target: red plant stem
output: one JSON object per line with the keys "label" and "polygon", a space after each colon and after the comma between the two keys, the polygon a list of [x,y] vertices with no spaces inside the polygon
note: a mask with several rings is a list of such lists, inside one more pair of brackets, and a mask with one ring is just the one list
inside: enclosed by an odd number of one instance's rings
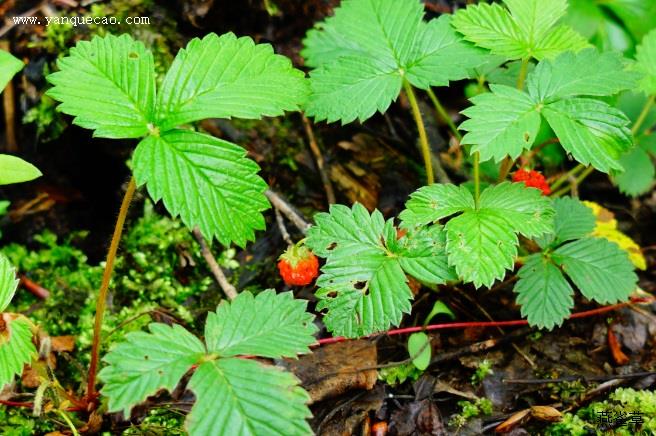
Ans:
{"label": "red plant stem", "polygon": [[27,290],[31,293],[36,297],[40,299],[46,299],[50,296],[50,292],[46,289],[31,280],[24,275],[21,274],[19,278],[20,279],[20,283],[23,288]]}
{"label": "red plant stem", "polygon": [[[375,333],[364,338],[370,338],[385,335],[389,336],[414,333],[416,332],[449,329],[480,328],[522,326],[528,325],[528,320],[511,320],[507,321],[483,321],[446,323],[412,327],[390,330],[385,332]],[[621,303],[602,307],[581,312],[574,313],[570,315],[569,319],[576,319],[594,316],[606,313],[636,303],[646,303],[655,301],[655,298],[632,298],[630,302]],[[319,340],[310,347],[315,348],[324,345],[342,342],[349,340],[349,338],[341,337],[330,337]]]}

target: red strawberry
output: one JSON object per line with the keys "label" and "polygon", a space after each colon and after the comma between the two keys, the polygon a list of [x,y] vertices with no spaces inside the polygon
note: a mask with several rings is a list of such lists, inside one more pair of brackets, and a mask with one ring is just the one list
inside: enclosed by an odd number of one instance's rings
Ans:
{"label": "red strawberry", "polygon": [[552,192],[544,176],[540,173],[536,171],[532,170],[519,169],[518,171],[514,173],[512,178],[513,182],[522,182],[528,187],[533,187],[539,189],[543,192],[543,195],[548,195]]}
{"label": "red strawberry", "polygon": [[292,286],[304,286],[310,284],[317,277],[319,269],[318,259],[309,249],[302,245],[292,245],[279,257],[278,268],[281,276],[286,284]]}

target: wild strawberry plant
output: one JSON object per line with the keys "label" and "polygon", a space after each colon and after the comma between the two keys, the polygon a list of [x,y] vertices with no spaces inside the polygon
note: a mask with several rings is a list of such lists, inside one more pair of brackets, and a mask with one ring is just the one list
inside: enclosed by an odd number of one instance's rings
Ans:
{"label": "wild strawberry plant", "polygon": [[[634,87],[641,78],[621,55],[589,48],[587,41],[568,26],[557,24],[568,8],[565,0],[506,0],[503,5],[482,3],[458,11],[453,18],[443,17],[425,24],[421,2],[414,0],[388,2],[344,1],[333,16],[308,33],[303,53],[311,66],[317,67],[310,75],[312,92],[305,110],[319,120],[350,122],[357,118],[363,121],[377,110],[384,112],[404,84],[410,102],[414,99],[410,84],[429,90],[431,85],[448,85],[448,81],[469,77],[472,70],[491,64],[522,60],[517,73],[517,87],[490,84],[490,91],[470,99],[473,105],[462,112],[469,118],[459,127],[466,132],[460,143],[468,147],[473,163],[473,185],[430,184],[413,193],[398,218],[405,235],[398,239],[393,219],[385,221],[378,210],[370,214],[361,205],[332,207],[329,214],[318,214],[306,244],[327,261],[317,282],[318,309],[325,309],[324,323],[336,334],[358,336],[382,330],[399,323],[403,314],[409,312],[412,295],[407,284],[409,275],[430,286],[454,280],[489,288],[513,269],[521,250],[520,237],[541,241],[542,252],[526,257],[517,290],[522,311],[532,324],[548,328],[561,323],[572,307],[572,289],[562,274],[562,269],[587,297],[606,303],[626,299],[635,286],[636,278],[626,253],[610,242],[588,237],[593,228],[581,227],[574,241],[563,239],[563,207],[576,200],[553,200],[545,196],[547,184],[501,182],[481,190],[479,163],[490,160],[504,163],[500,178],[504,179],[516,158],[533,147],[539,132],[548,126],[565,151],[578,161],[605,172],[624,170],[619,158],[634,145],[628,117],[601,99]],[[441,38],[423,39],[421,29],[440,29]],[[601,270],[615,274],[615,280],[596,287],[605,277]],[[466,41],[491,51],[483,58]],[[432,78],[409,74],[417,65]],[[449,41],[448,50],[440,44]]]}

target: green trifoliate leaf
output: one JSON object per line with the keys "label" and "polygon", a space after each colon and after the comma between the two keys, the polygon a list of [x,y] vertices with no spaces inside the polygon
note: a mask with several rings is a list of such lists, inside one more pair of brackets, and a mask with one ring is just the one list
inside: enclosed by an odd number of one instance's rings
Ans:
{"label": "green trifoliate leaf", "polygon": [[639,144],[632,149],[621,156],[619,162],[627,171],[621,172],[613,175],[613,180],[619,188],[621,192],[630,196],[638,196],[649,191],[653,185],[656,172],[651,156],[643,146]]}
{"label": "green trifoliate leaf", "polygon": [[18,285],[18,281],[16,278],[16,274],[15,270],[6,257],[0,254],[0,314],[6,309],[13,298]]}
{"label": "green trifoliate leaf", "polygon": [[192,436],[214,435],[219,436],[246,435],[250,436],[267,435],[292,436],[313,434],[305,418],[311,417],[311,413],[306,405],[310,398],[293,375],[280,369],[247,359],[227,358],[202,363],[196,370],[189,383],[189,387],[196,395],[196,402],[187,419],[186,426]]}
{"label": "green trifoliate leaf", "polygon": [[586,298],[592,299],[603,304],[626,300],[635,289],[637,282],[637,277],[634,271],[634,267],[625,251],[621,250],[618,245],[605,239],[597,238],[586,238],[565,244],[554,251],[552,258],[557,265],[566,273]]}
{"label": "green trifoliate leaf", "polygon": [[589,46],[583,37],[567,26],[555,24],[566,14],[567,0],[505,0],[506,8],[498,4],[479,3],[460,10],[454,15],[453,26],[469,41],[509,59],[535,58],[540,59],[549,58],[565,51],[576,51]]}
{"label": "green trifoliate leaf", "polygon": [[4,314],[0,313],[0,324],[3,328],[0,329],[0,388],[14,380],[14,376],[22,374],[24,365],[30,363],[33,357],[36,357],[36,349],[32,341],[32,331],[29,321],[23,318],[13,318],[8,314]]}
{"label": "green trifoliate leaf", "polygon": [[439,226],[420,230],[412,229],[400,239],[391,220],[386,222],[379,210],[371,214],[361,205],[356,203],[352,209],[341,205],[331,206],[330,214],[322,213],[315,217],[316,225],[309,230],[306,244],[318,255],[328,259],[317,282],[320,289],[316,294],[319,299],[318,310],[327,309],[324,321],[329,330],[338,335],[354,337],[381,331],[400,323],[403,313],[409,313],[412,294],[408,286],[406,274],[416,274],[416,278],[427,283],[438,284],[453,278],[444,257],[443,237],[439,234],[442,230]]}
{"label": "green trifoliate leaf", "polygon": [[565,318],[569,315],[574,304],[573,297],[574,291],[557,266],[539,253],[528,257],[525,264],[518,272],[519,280],[514,290],[517,294],[517,303],[521,305],[522,316],[528,318],[529,324],[544,328],[551,329],[556,325],[560,326]]}
{"label": "green trifoliate leaf", "polygon": [[150,333],[142,332],[134,332],[126,334],[126,341],[114,346],[103,359],[108,365],[98,374],[105,384],[101,392],[109,401],[109,412],[123,411],[125,418],[129,417],[132,407],[162,389],[172,391],[186,372],[195,364],[199,362],[206,352],[205,347],[198,339],[182,327],[178,325],[169,326],[161,323],[153,323],[149,325]]}
{"label": "green trifoliate leaf", "polygon": [[529,95],[514,88],[502,85],[489,85],[492,92],[479,95],[470,100],[475,104],[462,112],[470,118],[461,124],[460,128],[468,132],[464,137],[462,143],[473,145],[472,152],[479,151],[482,162],[493,158],[497,163],[509,155],[513,159],[517,157],[526,149],[531,147],[539,131],[541,123],[541,116],[537,109],[538,103],[532,99]]}
{"label": "green trifoliate leaf", "polygon": [[418,369],[423,371],[429,366],[431,358],[432,351],[430,339],[426,333],[420,332],[411,334],[408,340],[408,352],[412,360],[413,365]]}
{"label": "green trifoliate leaf", "polygon": [[542,195],[539,190],[520,184],[504,183],[487,188],[481,195],[479,208],[475,208],[473,195],[465,188],[452,185],[431,185],[420,189],[412,195],[400,217],[405,227],[420,225],[439,220],[462,211],[462,214],[448,221],[445,227],[447,238],[446,250],[449,264],[455,268],[458,276],[467,282],[473,282],[476,287],[489,286],[497,279],[502,278],[506,270],[512,268],[517,252],[518,241],[517,234],[520,233],[528,237],[536,237],[553,231],[553,219],[554,211],[550,200]]}
{"label": "green trifoliate leaf", "polygon": [[654,29],[645,36],[641,44],[637,47],[636,52],[637,69],[643,76],[640,83],[641,89],[648,95],[656,94],[656,29]]}
{"label": "green trifoliate leaf", "polygon": [[0,154],[0,185],[19,183],[29,181],[40,177],[42,174],[35,166],[17,157],[10,155]]}
{"label": "green trifoliate leaf", "polygon": [[266,183],[256,174],[259,169],[256,163],[246,157],[246,151],[237,145],[207,135],[185,130],[171,130],[159,136],[149,136],[138,145],[133,158],[134,174],[138,185],[146,184],[150,194],[155,201],[162,199],[171,215],[179,215],[184,223],[191,228],[198,227],[208,240],[215,236],[224,246],[233,242],[241,246],[254,239],[254,231],[264,229],[265,225],[261,212],[269,206],[264,194]]}
{"label": "green trifoliate leaf", "polygon": [[8,52],[4,50],[0,50],[0,92],[3,90],[15,74],[19,72],[23,67],[23,62],[16,58]]}
{"label": "green trifoliate leaf", "polygon": [[463,79],[469,76],[469,70],[485,62],[485,57],[482,51],[463,41],[450,26],[450,16],[443,16],[428,23],[423,21],[424,7],[419,0],[345,0],[335,11],[335,15],[308,32],[302,53],[308,65],[317,69],[311,73],[311,96],[305,112],[319,120],[340,121],[345,123],[358,119],[364,121],[378,111],[384,112],[398,96],[404,80],[419,88],[447,85],[449,81]]}
{"label": "green trifoliate leaf", "polygon": [[570,197],[555,198],[553,202],[555,211],[554,224],[554,233],[541,238],[538,242],[543,249],[549,246],[556,246],[568,241],[582,238],[590,234],[594,230],[596,222],[595,217],[591,209],[578,200]]}
{"label": "green trifoliate leaf", "polygon": [[116,36],[108,35],[104,37],[95,37],[90,41],[81,41],[70,51],[70,55],[58,61],[59,71],[48,76],[48,81],[55,85],[46,93],[51,97],[61,102],[58,110],[75,117],[74,123],[82,127],[94,130],[94,136],[110,138],[137,138],[147,135],[154,122],[155,73],[152,53],[146,49],[142,43],[135,41],[128,35]]}
{"label": "green trifoliate leaf", "polygon": [[540,62],[534,71],[529,76],[527,82],[527,89],[530,95],[537,101],[545,103],[556,100],[579,96],[608,96],[616,94],[624,90],[634,88],[639,77],[636,73],[627,71],[625,59],[618,52],[605,52],[601,53],[592,47],[577,53],[568,52],[560,55],[553,60],[547,60]]}
{"label": "green trifoliate leaf", "polygon": [[202,39],[193,39],[185,49],[180,50],[162,84],[157,101],[157,120],[161,130],[171,129],[179,125],[208,118],[257,118],[282,115],[286,110],[297,110],[305,100],[308,90],[303,71],[295,70],[288,58],[274,54],[270,44],[255,44],[250,37],[237,38],[234,34],[228,33],[221,36],[210,34]]}
{"label": "green trifoliate leaf", "polygon": [[576,160],[584,164],[590,164],[600,171],[607,173],[611,170],[624,170],[619,161],[622,154],[631,148],[633,141],[631,131],[627,127],[630,122],[624,113],[602,101],[588,98],[574,98],[565,100],[559,100],[544,107],[542,113],[557,136],[564,149],[573,155]]}
{"label": "green trifoliate leaf", "polygon": [[291,291],[277,295],[274,290],[266,290],[255,297],[249,292],[240,293],[232,302],[222,301],[216,311],[208,314],[205,330],[205,339],[209,353],[218,353],[222,358],[248,354],[271,358],[294,357],[298,354],[309,352],[309,345],[315,342],[313,335],[316,331],[312,315],[306,312],[307,301],[294,299]]}

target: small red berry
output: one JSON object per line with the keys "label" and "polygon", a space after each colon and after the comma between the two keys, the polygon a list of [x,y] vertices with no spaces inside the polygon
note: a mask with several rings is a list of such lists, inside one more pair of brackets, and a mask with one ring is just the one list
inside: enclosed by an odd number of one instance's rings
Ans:
{"label": "small red berry", "polygon": [[538,172],[533,170],[528,170],[520,169],[514,173],[512,178],[513,182],[520,182],[524,183],[527,187],[531,187],[539,189],[542,191],[543,195],[548,195],[552,192],[545,178],[542,174]]}
{"label": "small red berry", "polygon": [[304,246],[292,245],[279,257],[278,268],[281,276],[285,283],[290,286],[302,286],[309,285],[317,277],[319,269],[318,259],[309,249]]}

